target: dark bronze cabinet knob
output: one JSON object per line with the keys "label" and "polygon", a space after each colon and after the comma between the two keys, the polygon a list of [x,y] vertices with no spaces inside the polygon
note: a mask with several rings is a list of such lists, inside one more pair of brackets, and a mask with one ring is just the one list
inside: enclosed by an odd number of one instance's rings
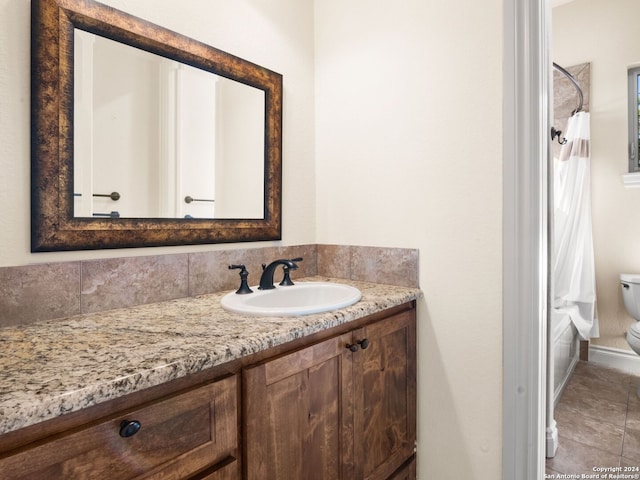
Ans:
{"label": "dark bronze cabinet knob", "polygon": [[141,426],[140,422],[136,420],[124,420],[120,423],[120,427],[119,434],[120,436],[125,438],[130,437],[136,434],[140,430]]}
{"label": "dark bronze cabinet knob", "polygon": [[369,346],[369,340],[365,338],[356,342],[355,344],[347,344],[346,347],[347,348],[352,352],[357,352],[359,348],[363,349],[363,350],[368,348]]}

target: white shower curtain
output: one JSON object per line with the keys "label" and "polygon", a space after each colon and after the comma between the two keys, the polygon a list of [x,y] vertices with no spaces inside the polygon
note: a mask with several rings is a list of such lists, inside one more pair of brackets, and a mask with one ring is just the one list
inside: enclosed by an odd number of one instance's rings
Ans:
{"label": "white shower curtain", "polygon": [[554,255],[553,259],[554,291],[553,307],[559,311],[567,313],[578,330],[580,338],[584,340],[599,336],[596,308],[595,272],[592,233],[590,180],[590,114],[586,112],[579,112],[569,118],[565,137],[567,141],[560,151],[560,158],[554,159]]}

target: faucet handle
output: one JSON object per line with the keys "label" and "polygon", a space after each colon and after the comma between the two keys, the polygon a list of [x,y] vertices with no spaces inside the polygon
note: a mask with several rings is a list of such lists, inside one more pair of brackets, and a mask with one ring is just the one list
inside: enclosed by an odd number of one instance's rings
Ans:
{"label": "faucet handle", "polygon": [[239,269],[241,270],[239,274],[241,279],[241,284],[235,294],[248,294],[253,292],[248,285],[247,279],[249,274],[244,264],[234,264],[227,267],[230,269]]}
{"label": "faucet handle", "polygon": [[[298,269],[297,265],[294,267],[290,267],[286,265],[283,266],[284,275],[283,280],[278,284],[281,286],[293,286],[294,284],[290,277],[290,270],[293,269]],[[298,262],[303,260],[302,256],[288,260],[292,263],[295,264],[295,262]]]}

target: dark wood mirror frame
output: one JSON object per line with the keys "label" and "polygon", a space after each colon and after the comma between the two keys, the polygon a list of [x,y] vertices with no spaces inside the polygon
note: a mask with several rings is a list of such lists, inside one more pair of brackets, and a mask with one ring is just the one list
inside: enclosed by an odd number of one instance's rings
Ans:
{"label": "dark wood mirror frame", "polygon": [[[282,76],[274,72],[167,29],[91,0],[32,0],[31,41],[32,46],[31,101],[31,248],[32,252],[217,243],[271,240],[281,239],[282,143]],[[264,217],[260,219],[190,219],[74,218],[73,175],[73,45],[75,27],[80,29],[172,59],[259,88],[265,92],[265,163]]]}

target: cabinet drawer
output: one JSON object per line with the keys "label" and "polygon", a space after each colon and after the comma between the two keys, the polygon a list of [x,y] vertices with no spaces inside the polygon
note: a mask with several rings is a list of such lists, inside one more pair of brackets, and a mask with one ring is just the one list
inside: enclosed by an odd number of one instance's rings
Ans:
{"label": "cabinet drawer", "polygon": [[230,459],[228,463],[222,465],[217,468],[212,472],[207,472],[197,476],[192,480],[240,480],[241,478],[240,465],[239,461],[234,459]]}
{"label": "cabinet drawer", "polygon": [[[237,457],[237,423],[238,419],[237,378],[234,376],[133,409],[94,424],[71,431],[39,444],[26,447],[8,457],[0,459],[0,469],[3,480],[20,478],[37,479],[119,479],[146,478],[181,479],[219,462],[227,462]],[[136,433],[127,437],[121,436],[121,428],[125,421],[137,421],[141,426]]]}

